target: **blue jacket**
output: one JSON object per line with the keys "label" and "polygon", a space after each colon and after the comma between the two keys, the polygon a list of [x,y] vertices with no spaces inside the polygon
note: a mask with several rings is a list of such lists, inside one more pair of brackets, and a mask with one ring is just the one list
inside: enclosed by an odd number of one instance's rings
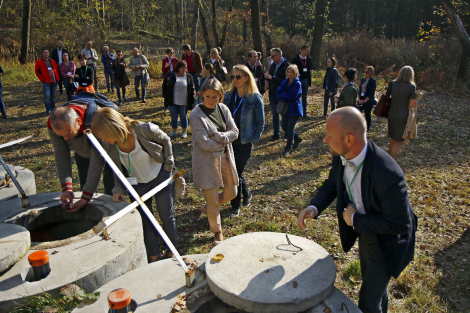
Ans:
{"label": "blue jacket", "polygon": [[301,98],[302,96],[302,88],[300,80],[296,77],[293,82],[289,86],[286,90],[288,79],[284,80],[279,87],[276,92],[276,98],[281,101],[288,102],[288,109],[287,116],[294,116],[303,117],[303,110]]}
{"label": "blue jacket", "polygon": [[338,87],[337,82],[338,74],[339,76],[337,69],[334,67],[330,68],[327,68],[327,70],[325,74],[323,85],[323,89],[326,89],[326,86],[328,86],[328,90],[336,92]]}
{"label": "blue jacket", "polygon": [[[236,125],[239,126],[239,134],[242,144],[250,143],[257,143],[259,140],[264,129],[265,122],[264,111],[264,103],[262,97],[259,93],[255,93],[251,98],[244,97],[242,101],[241,114],[241,125]],[[223,103],[228,106],[229,106],[232,97],[232,93],[226,92],[224,96]]]}
{"label": "blue jacket", "polygon": [[375,93],[377,85],[377,82],[375,78],[371,77],[369,80],[368,84],[366,85],[366,89],[363,97],[361,94],[362,94],[362,85],[365,81],[365,78],[362,79],[360,84],[359,86],[359,90],[360,100],[365,100],[363,99],[369,98],[370,100],[374,100],[375,98]]}
{"label": "blue jacket", "polygon": [[200,91],[205,83],[207,81],[205,80],[215,79],[217,78],[213,75],[212,74],[209,78],[205,77],[201,79],[200,84],[199,83],[200,87],[199,90],[196,91]]}
{"label": "blue jacket", "polygon": [[[111,66],[112,62],[115,58],[113,53],[109,53],[109,57],[104,53],[103,52],[101,59],[101,60],[103,64],[105,69],[110,70],[111,70]],[[106,61],[111,60],[111,62],[109,63]]]}

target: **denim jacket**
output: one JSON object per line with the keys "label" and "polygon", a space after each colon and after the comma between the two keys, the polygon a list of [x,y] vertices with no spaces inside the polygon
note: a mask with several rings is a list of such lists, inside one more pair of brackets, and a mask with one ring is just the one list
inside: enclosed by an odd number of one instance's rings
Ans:
{"label": "denim jacket", "polygon": [[[250,98],[244,97],[242,104],[241,113],[241,125],[239,125],[239,134],[242,144],[250,143],[257,143],[259,140],[264,129],[265,122],[264,111],[264,104],[261,95],[256,93]],[[232,93],[226,92],[224,96],[223,103],[228,106],[229,106],[231,99]]]}

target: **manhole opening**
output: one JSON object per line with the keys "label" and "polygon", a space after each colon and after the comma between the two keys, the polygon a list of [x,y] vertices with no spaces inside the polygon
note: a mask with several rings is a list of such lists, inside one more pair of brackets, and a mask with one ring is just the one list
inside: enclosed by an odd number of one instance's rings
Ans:
{"label": "manhole opening", "polygon": [[247,312],[236,308],[229,305],[225,303],[221,300],[215,296],[209,300],[205,302],[197,308],[194,312],[195,313],[247,313]]}
{"label": "manhole opening", "polygon": [[125,308],[118,310],[114,310],[111,308],[110,307],[107,313],[132,313],[137,312],[135,313],[139,312],[137,310],[136,312],[138,305],[135,300],[132,299],[131,302],[127,308]]}
{"label": "manhole opening", "polygon": [[47,242],[61,240],[73,237],[84,233],[90,230],[103,219],[104,214],[98,207],[92,204],[89,204],[80,210],[72,213],[68,212],[59,205],[48,208],[37,212],[37,214],[30,214],[22,217],[16,220],[16,224],[23,226],[29,230],[31,238],[31,242]]}

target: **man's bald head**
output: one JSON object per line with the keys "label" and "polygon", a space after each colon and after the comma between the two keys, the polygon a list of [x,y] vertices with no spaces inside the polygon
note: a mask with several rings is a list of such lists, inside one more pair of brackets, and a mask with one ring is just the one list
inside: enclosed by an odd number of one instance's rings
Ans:
{"label": "man's bald head", "polygon": [[51,127],[55,130],[61,130],[66,126],[72,126],[76,125],[77,121],[78,115],[75,110],[67,106],[61,106],[54,108],[50,115],[50,121]]}
{"label": "man's bald head", "polygon": [[353,135],[356,139],[365,141],[366,137],[367,125],[365,120],[359,110],[353,107],[342,107],[344,108],[337,109],[330,114],[328,118],[327,123],[333,123],[335,128],[340,130],[343,137],[349,134]]}

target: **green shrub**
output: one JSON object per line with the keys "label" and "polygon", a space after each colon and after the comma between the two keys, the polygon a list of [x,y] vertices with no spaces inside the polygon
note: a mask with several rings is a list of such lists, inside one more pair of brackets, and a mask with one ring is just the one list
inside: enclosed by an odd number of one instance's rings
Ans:
{"label": "green shrub", "polygon": [[2,62],[2,68],[6,75],[2,76],[2,81],[4,86],[13,85],[21,85],[27,83],[34,82],[38,81],[38,80],[35,74],[35,63],[28,63],[24,65],[19,63],[20,62],[13,59]]}

